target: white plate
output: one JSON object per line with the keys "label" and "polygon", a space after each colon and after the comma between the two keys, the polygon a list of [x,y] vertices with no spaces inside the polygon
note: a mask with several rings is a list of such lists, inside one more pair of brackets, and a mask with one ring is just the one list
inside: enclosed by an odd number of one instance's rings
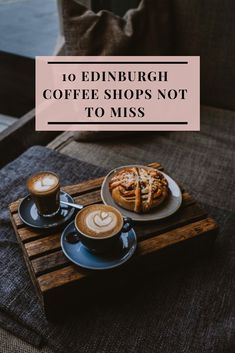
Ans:
{"label": "white plate", "polygon": [[111,171],[106,177],[103,182],[101,189],[101,197],[104,204],[112,206],[117,208],[121,212],[124,217],[129,217],[136,221],[151,221],[163,219],[173,214],[178,210],[181,205],[182,201],[182,194],[180,189],[177,183],[169,176],[165,173],[161,172],[168,181],[168,186],[170,191],[169,195],[165,201],[161,205],[157,207],[152,209],[149,213],[141,214],[136,213],[125,209],[118,205],[113,199],[109,190],[109,183],[114,173],[121,169],[125,168],[136,167],[141,167],[149,169],[154,169],[152,168],[140,165],[129,165],[127,166],[123,166],[115,169]]}

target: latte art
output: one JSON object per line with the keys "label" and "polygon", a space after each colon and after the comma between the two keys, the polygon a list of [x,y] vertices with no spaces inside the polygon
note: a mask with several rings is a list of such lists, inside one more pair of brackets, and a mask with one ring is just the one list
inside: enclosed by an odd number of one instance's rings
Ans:
{"label": "latte art", "polygon": [[103,212],[99,210],[92,212],[88,214],[85,221],[87,226],[90,230],[95,232],[98,233],[104,232],[108,232],[115,228],[117,224],[117,219],[116,215],[112,212]]}
{"label": "latte art", "polygon": [[46,176],[42,176],[40,179],[36,180],[35,181],[33,184],[33,189],[34,187],[35,191],[41,192],[50,190],[52,188],[57,184],[57,178],[52,175],[44,175]]}
{"label": "latte art", "polygon": [[123,218],[119,211],[111,206],[100,204],[92,205],[86,207],[78,213],[76,219],[76,223],[77,229],[87,236],[89,237],[102,238],[109,237],[116,234],[122,230],[123,224]]}
{"label": "latte art", "polygon": [[36,174],[29,178],[28,183],[27,185],[30,191],[41,194],[49,192],[54,189],[59,185],[59,180],[57,176],[53,173],[49,172],[40,172]]}

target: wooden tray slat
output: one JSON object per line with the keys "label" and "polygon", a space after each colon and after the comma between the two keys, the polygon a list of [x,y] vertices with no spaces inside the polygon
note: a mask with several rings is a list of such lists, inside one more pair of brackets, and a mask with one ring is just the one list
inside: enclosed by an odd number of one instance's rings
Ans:
{"label": "wooden tray slat", "polygon": [[59,268],[64,267],[71,264],[71,263],[65,256],[61,250],[54,252],[51,254],[45,255],[38,258],[32,260],[32,266],[34,270],[34,272],[37,278],[40,274],[50,273],[54,271]]}
{"label": "wooden tray slat", "polygon": [[53,272],[53,277],[51,273],[48,273],[41,276],[37,279],[41,289],[42,293],[43,293],[58,287],[63,286],[69,283],[80,280],[86,277],[87,273],[86,269],[81,269],[76,266],[72,264],[71,265]]}
{"label": "wooden tray slat", "polygon": [[53,230],[49,231],[42,230],[40,231],[31,230],[30,228],[26,227],[24,228],[22,228],[18,229],[19,236],[22,242],[24,243],[29,242],[35,240],[39,238],[42,238],[51,234],[54,234]]}
{"label": "wooden tray slat", "polygon": [[20,218],[19,217],[18,213],[16,213],[12,214],[12,215],[14,222],[15,223],[17,228],[24,227],[24,225]]}
{"label": "wooden tray slat", "polygon": [[135,229],[137,233],[140,240],[148,238],[154,235],[157,235],[170,230],[175,229],[179,227],[193,222],[202,219],[206,217],[207,215],[202,209],[195,204],[193,204],[185,208],[182,208],[174,215],[169,218],[156,222],[149,223],[147,227],[144,227],[143,223],[135,225]]}
{"label": "wooden tray slat", "polygon": [[215,229],[216,223],[213,219],[209,218],[204,219],[170,231],[165,233],[140,242],[137,254],[143,256],[153,252],[154,251],[159,250],[168,246],[172,246],[173,244],[181,242],[200,235]]}
{"label": "wooden tray slat", "polygon": [[60,249],[60,241],[61,233],[57,233],[31,242],[25,244],[26,251],[29,258],[31,259],[37,255],[42,255],[46,253],[51,252],[55,250]]}
{"label": "wooden tray slat", "polygon": [[74,200],[77,204],[80,204],[86,206],[91,204],[100,203],[102,202],[100,194],[100,188],[99,190],[91,192],[88,192],[80,196],[75,197]]}
{"label": "wooden tray slat", "polygon": [[83,194],[84,193],[92,191],[100,188],[104,179],[104,177],[99,177],[101,178],[93,179],[89,180],[78,184],[65,186],[61,189],[73,196],[78,196]]}

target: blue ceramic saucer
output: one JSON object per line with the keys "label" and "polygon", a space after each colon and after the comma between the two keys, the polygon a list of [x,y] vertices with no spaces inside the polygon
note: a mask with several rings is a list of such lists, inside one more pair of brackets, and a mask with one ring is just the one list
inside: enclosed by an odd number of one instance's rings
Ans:
{"label": "blue ceramic saucer", "polygon": [[[31,195],[27,195],[21,202],[19,206],[18,211],[19,216],[23,223],[33,228],[42,229],[49,229],[58,227],[64,224],[70,220],[75,213],[75,209],[69,206],[61,204],[61,207],[59,213],[52,217],[45,217],[41,216],[38,212],[35,204],[32,199]],[[68,202],[73,203],[74,201],[72,197],[68,194],[60,190],[60,200]]]}
{"label": "blue ceramic saucer", "polygon": [[76,237],[76,230],[73,222],[71,222],[64,230],[61,237],[61,246],[64,253],[67,258],[74,263],[79,266],[87,269],[98,270],[106,270],[111,269],[117,267],[121,265],[131,258],[135,251],[136,250],[137,242],[135,231],[132,229],[127,233],[122,233],[120,237],[120,241],[117,245],[117,249],[113,252],[108,254],[97,254],[93,253],[86,248],[81,242],[78,237],[78,241],[73,243],[67,239]]}

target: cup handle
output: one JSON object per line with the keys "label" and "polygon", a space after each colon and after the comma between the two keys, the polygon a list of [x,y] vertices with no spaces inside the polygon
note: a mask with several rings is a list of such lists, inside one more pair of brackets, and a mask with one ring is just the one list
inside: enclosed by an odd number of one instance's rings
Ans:
{"label": "cup handle", "polygon": [[124,225],[122,229],[122,232],[126,233],[130,231],[133,227],[133,221],[130,217],[126,217],[125,219],[124,217]]}
{"label": "cup handle", "polygon": [[78,231],[77,230],[72,232],[71,232],[67,234],[65,238],[67,242],[71,244],[75,244],[80,241],[80,236]]}

